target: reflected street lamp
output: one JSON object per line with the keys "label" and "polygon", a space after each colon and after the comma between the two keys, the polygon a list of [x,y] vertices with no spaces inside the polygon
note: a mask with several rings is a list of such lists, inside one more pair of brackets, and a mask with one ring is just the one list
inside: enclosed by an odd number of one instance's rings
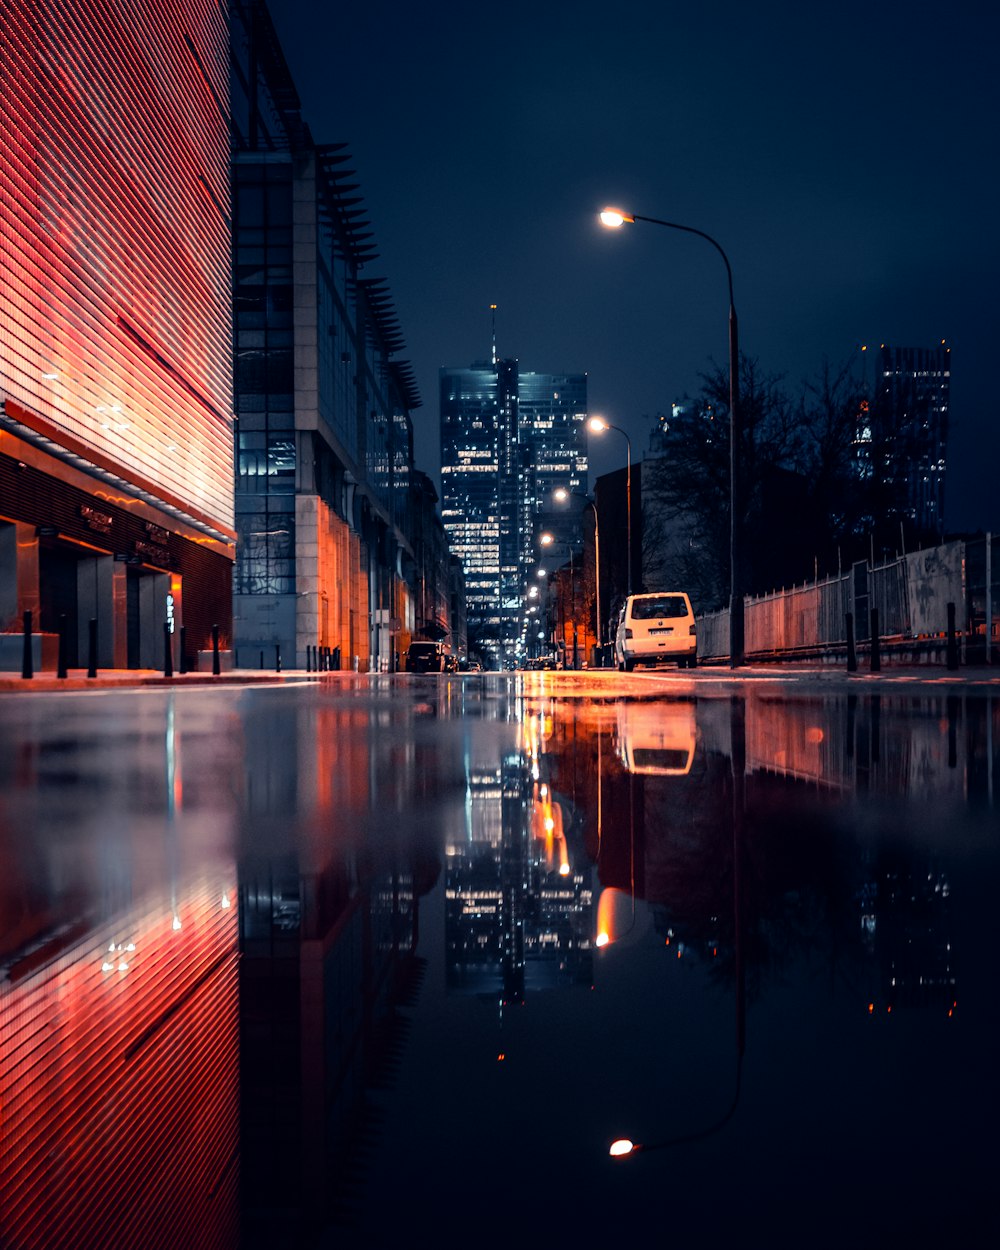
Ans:
{"label": "reflected street lamp", "polygon": [[706,240],[718,251],[726,267],[729,295],[730,481],[730,667],[737,667],[743,663],[743,602],[739,571],[739,447],[741,428],[739,423],[738,330],[734,301],[732,272],[728,258],[719,243],[708,234],[695,228],[642,215],[626,213],[615,208],[606,208],[599,215],[602,224],[610,228],[619,228],[624,224],[642,221],[694,234]]}
{"label": "reflected street lamp", "polygon": [[627,594],[632,595],[632,558],[631,551],[632,533],[631,510],[631,445],[629,437],[625,430],[608,422],[604,418],[594,415],[587,423],[589,430],[594,433],[602,433],[607,430],[613,430],[625,437],[627,448],[627,472],[626,491],[627,515],[626,519],[627,537]]}

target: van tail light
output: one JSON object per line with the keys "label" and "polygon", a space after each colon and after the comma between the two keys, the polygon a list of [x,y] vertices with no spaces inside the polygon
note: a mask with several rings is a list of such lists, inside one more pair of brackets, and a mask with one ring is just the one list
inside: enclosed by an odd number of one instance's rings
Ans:
{"label": "van tail light", "polygon": [[692,637],[696,635],[696,624],[692,623],[689,628],[689,633]]}
{"label": "van tail light", "polygon": [[625,632],[625,638],[629,639],[633,638],[633,632],[631,628],[626,627]]}

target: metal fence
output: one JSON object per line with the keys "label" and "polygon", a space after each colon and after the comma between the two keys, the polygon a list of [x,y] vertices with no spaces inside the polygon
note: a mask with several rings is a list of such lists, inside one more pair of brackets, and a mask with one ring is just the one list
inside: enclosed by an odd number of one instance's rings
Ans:
{"label": "metal fence", "polygon": [[[747,658],[836,653],[847,648],[847,614],[852,616],[856,642],[870,642],[873,625],[880,639],[918,650],[941,645],[949,630],[949,605],[954,605],[955,630],[966,661],[995,661],[998,638],[997,606],[1000,602],[1000,539],[982,538],[956,541],[905,555],[872,567],[862,561],[836,576],[744,599],[744,647]],[[722,659],[729,656],[729,611],[725,610],[698,618],[698,655],[705,660]]]}

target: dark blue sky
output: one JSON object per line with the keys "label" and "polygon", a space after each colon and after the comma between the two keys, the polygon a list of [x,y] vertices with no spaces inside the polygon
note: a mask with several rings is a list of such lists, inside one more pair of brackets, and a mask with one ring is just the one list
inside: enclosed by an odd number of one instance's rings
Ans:
{"label": "dark blue sky", "polygon": [[[606,203],[696,227],[717,238],[732,262],[742,349],[795,387],[827,358],[836,364],[865,343],[953,347],[952,424],[946,509],[949,529],[1000,528],[1000,419],[997,412],[998,161],[997,10],[983,3],[764,3],[641,1],[615,6],[584,0],[509,0],[498,6],[442,0],[369,0],[363,5],[304,0],[271,0],[271,11],[315,139],[350,144],[380,254],[368,272],[389,282],[424,404],[415,414],[418,464],[437,478],[437,368],[467,365],[490,354],[490,303],[497,303],[497,350],[530,370],[588,372],[590,408],[629,430],[636,459],[646,447],[651,418],[685,392],[694,392],[711,361],[726,363],[728,305],[724,266],[710,244],[649,224],[610,234],[595,222]],[[624,462],[623,439],[591,440],[592,470],[601,473]]]}

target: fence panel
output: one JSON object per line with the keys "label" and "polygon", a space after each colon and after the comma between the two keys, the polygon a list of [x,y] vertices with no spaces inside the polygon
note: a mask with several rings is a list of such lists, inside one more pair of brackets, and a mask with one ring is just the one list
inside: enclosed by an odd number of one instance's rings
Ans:
{"label": "fence panel", "polygon": [[[846,644],[846,613],[854,613],[856,638],[861,641],[869,637],[869,607],[878,608],[880,636],[891,638],[942,636],[947,628],[947,603],[957,604],[960,630],[966,613],[966,543],[958,541],[910,554],[875,568],[867,568],[863,562],[836,577],[744,601],[745,653],[749,658]],[[729,611],[725,610],[698,618],[698,657],[717,660],[729,655]],[[991,625],[997,608],[991,597]],[[978,596],[986,603],[985,589]]]}

